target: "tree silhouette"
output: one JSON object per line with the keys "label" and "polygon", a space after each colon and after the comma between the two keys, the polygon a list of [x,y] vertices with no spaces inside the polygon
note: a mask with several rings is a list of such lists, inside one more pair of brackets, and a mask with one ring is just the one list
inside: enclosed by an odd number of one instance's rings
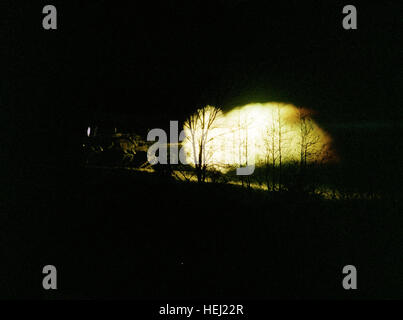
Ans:
{"label": "tree silhouette", "polygon": [[215,127],[215,122],[221,115],[221,109],[208,105],[199,109],[194,113],[187,117],[184,123],[184,127],[187,132],[186,139],[190,140],[191,146],[192,160],[195,168],[197,179],[199,183],[205,182],[207,169],[210,164],[210,160],[215,150],[212,143],[214,136],[210,133]]}

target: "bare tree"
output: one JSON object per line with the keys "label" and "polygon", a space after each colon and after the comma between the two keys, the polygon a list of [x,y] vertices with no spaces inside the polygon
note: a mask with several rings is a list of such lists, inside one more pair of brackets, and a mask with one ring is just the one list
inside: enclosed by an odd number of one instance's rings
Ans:
{"label": "bare tree", "polygon": [[319,165],[319,162],[326,157],[326,146],[321,141],[321,137],[315,127],[309,111],[300,107],[298,111],[299,145],[300,148],[299,153],[299,173],[297,181],[297,187],[301,189],[313,191],[316,189],[316,179],[312,171],[310,174],[308,183],[307,176],[307,172],[308,162],[312,165]]}
{"label": "bare tree", "polygon": [[266,178],[266,182],[268,190],[275,191],[275,169],[277,162],[278,155],[277,142],[276,138],[277,134],[276,124],[273,116],[268,124],[264,133],[265,158],[265,165],[266,169],[265,172]]}
{"label": "bare tree", "polygon": [[319,145],[320,141],[320,136],[315,130],[314,124],[312,119],[308,111],[300,108],[298,112],[299,127],[300,149],[300,167],[303,172],[306,168],[308,160],[318,160],[316,159],[322,151]]}
{"label": "bare tree", "polygon": [[265,159],[264,159],[266,170],[266,182],[268,190],[275,191],[277,185],[280,192],[282,188],[282,171],[285,159],[287,142],[286,122],[284,118],[283,105],[279,104],[275,108],[271,110],[271,118],[265,130],[263,139],[265,148]]}
{"label": "bare tree", "polygon": [[184,126],[185,130],[187,129],[189,135],[185,138],[190,140],[192,151],[192,157],[195,168],[198,183],[205,182],[206,178],[206,173],[209,162],[214,152],[214,148],[211,142],[215,137],[211,135],[211,131],[215,128],[215,123],[217,119],[221,114],[221,109],[211,106],[205,106],[189,116],[185,121]]}
{"label": "bare tree", "polygon": [[[254,141],[250,141],[249,131],[254,122],[249,118],[247,113],[242,114],[240,109],[238,113],[238,118],[234,126],[230,129],[230,133],[232,133],[233,144],[233,153],[235,156],[233,160],[236,168],[250,165],[249,160],[251,155],[255,157],[255,155],[252,149],[253,145]],[[249,175],[244,176],[240,174],[239,179],[241,180],[242,186],[246,185],[249,189],[251,185],[251,176]]]}
{"label": "bare tree", "polygon": [[281,106],[277,104],[277,115],[276,120],[277,124],[278,154],[279,162],[279,166],[278,183],[279,191],[281,191],[282,187],[282,174],[283,156],[282,151],[283,153],[283,148],[284,138],[283,134],[284,128],[282,112]]}

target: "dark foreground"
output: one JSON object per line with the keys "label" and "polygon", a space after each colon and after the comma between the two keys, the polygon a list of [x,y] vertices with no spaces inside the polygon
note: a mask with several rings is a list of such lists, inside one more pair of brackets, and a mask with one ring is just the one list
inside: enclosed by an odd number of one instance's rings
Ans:
{"label": "dark foreground", "polygon": [[[83,169],[76,175],[70,175],[65,172],[38,168],[29,170],[19,182],[17,189],[9,189],[8,206],[13,208],[1,217],[1,257],[0,297],[8,298],[234,298],[401,298],[403,285],[403,244],[400,231],[403,222],[401,202],[386,200],[324,200],[285,194],[271,194],[225,185],[202,185],[183,183],[161,178],[149,173],[135,172],[129,175],[125,172],[115,170]],[[56,265],[58,272],[58,291],[46,291],[42,289],[42,267],[48,264]],[[345,291],[342,286],[342,267],[349,264],[356,265],[358,272],[358,290]],[[35,183],[26,178],[26,174],[42,178]]]}

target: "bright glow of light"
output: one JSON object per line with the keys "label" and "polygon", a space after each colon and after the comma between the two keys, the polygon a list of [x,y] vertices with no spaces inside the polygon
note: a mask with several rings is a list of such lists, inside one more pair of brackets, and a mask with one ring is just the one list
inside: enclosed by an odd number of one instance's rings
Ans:
{"label": "bright glow of light", "polygon": [[87,136],[90,136],[91,130],[90,126],[89,128],[88,126],[87,132]]}
{"label": "bright glow of light", "polygon": [[[299,162],[303,157],[307,163],[314,161],[328,161],[335,156],[330,147],[331,137],[313,121],[308,110],[299,108],[291,104],[271,102],[269,103],[255,103],[235,108],[227,113],[220,113],[208,133],[208,138],[205,147],[207,165],[225,172],[233,168],[255,163],[257,165],[270,162],[278,163],[281,153],[282,163],[294,161]],[[194,151],[190,131],[185,127],[186,138],[183,143],[188,163],[192,164],[194,159],[193,155]],[[199,124],[196,128],[197,141],[202,135],[202,130]],[[301,115],[305,115],[305,123],[301,119]]]}

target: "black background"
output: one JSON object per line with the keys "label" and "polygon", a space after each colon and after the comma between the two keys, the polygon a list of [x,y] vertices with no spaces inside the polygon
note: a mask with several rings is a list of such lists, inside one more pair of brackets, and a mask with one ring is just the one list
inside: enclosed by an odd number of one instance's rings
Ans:
{"label": "black background", "polygon": [[[274,217],[262,215],[267,208],[257,202],[247,215],[232,216],[238,207],[229,208],[219,195],[220,189],[206,189],[216,202],[215,210],[209,211],[208,201],[192,216],[178,205],[175,217],[168,216],[169,206],[180,198],[176,191],[197,195],[197,187],[180,186],[171,190],[171,184],[143,182],[135,184],[126,176],[112,178],[82,171],[80,147],[88,126],[101,120],[113,122],[121,118],[134,128],[168,127],[170,120],[180,120],[201,105],[214,104],[228,110],[235,106],[252,102],[283,101],[314,109],[316,119],[332,136],[341,158],[352,163],[352,171],[363,166],[364,176],[373,174],[375,166],[383,168],[370,179],[382,176],[397,186],[402,176],[400,135],[365,131],[358,140],[350,139],[350,127],[387,126],[400,129],[403,115],[401,105],[401,4],[397,1],[356,3],[358,14],[358,30],[343,30],[342,25],[344,1],[220,1],[137,2],[109,1],[51,1],[58,9],[58,29],[46,31],[42,27],[44,1],[14,1],[0,3],[0,119],[2,134],[2,269],[1,285],[8,297],[30,298],[155,297],[210,297],[211,290],[215,290],[213,297],[250,297],[293,298],[310,297],[357,298],[340,287],[340,266],[356,262],[366,267],[359,269],[364,288],[357,297],[398,297],[401,293],[401,243],[401,217],[394,214],[397,206],[380,217],[385,207],[364,203],[361,212],[352,205],[337,204],[324,217],[321,204],[312,211],[309,203],[301,205],[302,217],[291,212]],[[44,293],[41,287],[41,266],[50,263],[59,266],[61,289],[58,293]],[[269,227],[280,238],[270,238],[274,251],[267,256],[259,238],[273,235],[253,230],[261,225]],[[234,254],[225,258],[214,244],[218,237],[222,246]],[[263,257],[263,265],[235,258],[242,252],[254,262]],[[273,281],[273,290],[260,281],[261,277]],[[213,278],[201,273],[218,269]],[[192,206],[192,198],[186,198],[181,204]],[[269,272],[262,267],[278,261]],[[228,194],[228,201],[245,196]],[[206,249],[204,235],[212,244]],[[230,277],[240,275],[236,285]],[[244,239],[244,227],[251,237]],[[136,201],[149,203],[145,208]],[[273,205],[282,209],[282,201]],[[305,254],[312,258],[305,264]],[[186,261],[185,268],[178,263]]]}
{"label": "black background", "polygon": [[[1,20],[2,85],[0,94],[6,131],[19,141],[28,136],[40,139],[68,139],[85,134],[87,126],[98,113],[129,115],[150,127],[162,127],[170,120],[180,120],[197,107],[206,104],[214,104],[227,110],[234,106],[251,102],[284,101],[311,108],[318,113],[317,117],[324,123],[389,120],[401,123],[402,115],[399,99],[401,84],[398,65],[399,59],[401,5],[396,1],[384,1],[380,3],[363,3],[358,5],[358,30],[343,30],[342,25],[344,1],[332,1],[179,1],[162,3],[109,1],[53,1],[58,10],[58,30],[45,31],[42,27],[42,8],[46,3],[42,1],[14,2],[2,5]],[[33,154],[43,156],[43,151],[32,150]]]}

